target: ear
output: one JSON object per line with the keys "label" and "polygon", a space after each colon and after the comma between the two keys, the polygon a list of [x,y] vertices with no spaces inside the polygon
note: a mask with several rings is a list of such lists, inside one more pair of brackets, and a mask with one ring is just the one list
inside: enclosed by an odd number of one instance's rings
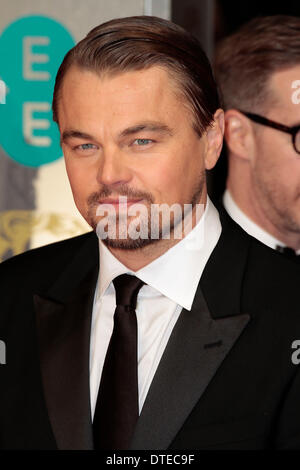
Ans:
{"label": "ear", "polygon": [[206,135],[207,150],[205,154],[205,168],[208,170],[214,167],[220,155],[223,143],[224,129],[224,112],[222,109],[218,109],[215,113],[212,125],[207,128]]}
{"label": "ear", "polygon": [[244,115],[238,111],[234,109],[230,109],[225,112],[225,138],[228,149],[230,154],[246,160],[251,160],[252,151],[254,146],[254,139],[253,130],[248,118]]}

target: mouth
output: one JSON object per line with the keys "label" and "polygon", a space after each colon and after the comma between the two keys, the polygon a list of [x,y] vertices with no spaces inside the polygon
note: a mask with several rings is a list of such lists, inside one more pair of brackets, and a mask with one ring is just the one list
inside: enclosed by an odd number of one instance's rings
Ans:
{"label": "mouth", "polygon": [[142,201],[142,199],[128,199],[124,196],[117,199],[108,198],[100,200],[99,203],[100,205],[104,204],[113,206],[115,208],[125,208]]}

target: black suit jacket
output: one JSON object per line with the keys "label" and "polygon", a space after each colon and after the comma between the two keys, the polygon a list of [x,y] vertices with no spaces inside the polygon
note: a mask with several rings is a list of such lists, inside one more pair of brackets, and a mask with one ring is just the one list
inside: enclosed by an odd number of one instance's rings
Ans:
{"label": "black suit jacket", "polygon": [[[225,213],[227,215],[230,217],[223,203],[223,198],[221,198],[218,200],[213,202],[221,214]],[[280,252],[282,256],[284,256],[288,258],[295,263],[299,263],[297,264],[300,265],[300,255],[293,255],[290,253],[282,253]]]}
{"label": "black suit jacket", "polygon": [[[206,266],[200,281],[191,311],[183,310],[175,326],[152,383],[139,419],[131,445],[131,449],[246,449],[285,448],[300,449],[300,380],[299,367],[292,362],[292,342],[300,338],[299,271],[298,266],[249,236],[224,213],[221,214],[222,234]],[[30,251],[0,264],[0,339],[6,343],[6,364],[0,366],[0,449],[93,449],[89,383],[89,352],[92,305],[99,266],[98,240],[93,232],[85,235]]]}

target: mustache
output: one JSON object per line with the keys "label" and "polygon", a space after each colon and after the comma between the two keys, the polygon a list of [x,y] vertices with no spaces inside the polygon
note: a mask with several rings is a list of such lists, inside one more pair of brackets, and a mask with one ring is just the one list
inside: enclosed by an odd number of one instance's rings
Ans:
{"label": "mustache", "polygon": [[152,204],[154,203],[154,199],[150,193],[141,191],[135,190],[124,185],[120,185],[118,189],[114,188],[110,188],[109,186],[103,186],[103,188],[97,192],[93,192],[87,199],[87,203],[90,208],[96,205],[98,205],[100,200],[104,198],[107,198],[113,195],[114,197],[119,196],[127,196],[127,198],[138,199],[144,199],[148,201]]}

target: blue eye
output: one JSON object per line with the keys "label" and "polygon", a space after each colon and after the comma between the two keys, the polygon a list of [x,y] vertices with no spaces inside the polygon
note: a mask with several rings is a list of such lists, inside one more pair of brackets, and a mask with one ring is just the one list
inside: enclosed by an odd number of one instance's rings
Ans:
{"label": "blue eye", "polygon": [[84,144],[82,144],[78,146],[80,148],[84,150],[91,149],[95,147],[94,144],[86,143]]}
{"label": "blue eye", "polygon": [[148,144],[154,142],[150,139],[144,139],[140,138],[142,139],[136,139],[135,142],[136,142],[138,146],[144,146]]}

